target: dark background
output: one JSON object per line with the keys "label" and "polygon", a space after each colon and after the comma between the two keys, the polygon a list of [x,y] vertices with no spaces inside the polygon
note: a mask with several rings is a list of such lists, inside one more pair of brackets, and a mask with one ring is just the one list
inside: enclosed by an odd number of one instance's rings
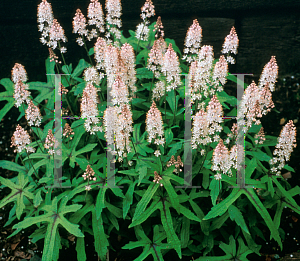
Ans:
{"label": "dark background", "polygon": [[[210,1],[196,0],[179,1],[169,0],[154,0],[156,15],[151,22],[155,21],[157,16],[161,16],[165,31],[165,37],[174,39],[182,51],[187,28],[192,24],[193,19],[198,19],[199,23],[203,30],[203,44],[214,45],[215,58],[219,56],[225,36],[229,33],[231,27],[235,25],[240,42],[238,50],[237,63],[235,68],[231,68],[231,72],[244,73],[253,73],[259,77],[264,65],[270,60],[272,54],[276,56],[279,68],[279,75],[284,76],[299,71],[300,63],[300,21],[299,17],[300,1],[294,1],[270,0],[266,1],[256,0],[247,1],[237,0],[214,0]],[[1,0],[0,5],[0,78],[10,77],[10,72],[16,61],[24,65],[28,73],[29,81],[39,80],[39,74],[44,72],[44,61],[48,54],[48,48],[39,42],[40,34],[37,28],[37,6],[42,0],[17,0],[13,2]],[[72,33],[72,22],[76,9],[80,8],[86,17],[89,0],[54,0],[49,1],[52,5],[54,16],[65,30],[68,40],[66,57],[68,62],[77,63],[79,57],[85,57],[84,49],[75,44],[76,35]],[[136,25],[141,22],[140,16],[140,9],[145,0],[122,0],[122,13],[123,29],[126,33],[128,29],[135,30]],[[105,3],[101,0],[103,8]]]}

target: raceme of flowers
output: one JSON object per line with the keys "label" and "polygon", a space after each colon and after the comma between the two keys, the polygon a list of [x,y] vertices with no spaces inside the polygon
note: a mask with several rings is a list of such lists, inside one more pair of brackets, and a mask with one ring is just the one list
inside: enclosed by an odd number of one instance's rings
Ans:
{"label": "raceme of flowers", "polygon": [[30,152],[34,153],[35,151],[35,149],[31,146],[27,146],[31,143],[31,139],[27,131],[25,130],[18,124],[14,133],[11,139],[11,147],[15,147],[17,148],[13,151],[16,153],[16,152],[20,153],[25,149],[27,153]]}

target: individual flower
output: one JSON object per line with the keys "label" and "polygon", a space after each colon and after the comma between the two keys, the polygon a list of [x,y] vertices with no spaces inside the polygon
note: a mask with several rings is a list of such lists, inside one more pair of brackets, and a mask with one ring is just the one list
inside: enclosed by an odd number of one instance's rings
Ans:
{"label": "individual flower", "polygon": [[23,82],[23,83],[27,82],[27,73],[23,65],[19,64],[20,63],[15,63],[14,67],[12,69],[12,80],[15,84],[19,81]]}
{"label": "individual flower", "polygon": [[73,33],[77,33],[82,36],[87,36],[88,32],[88,30],[86,28],[87,24],[86,23],[86,19],[79,8],[78,10],[77,8],[76,13],[73,19]]}
{"label": "individual flower", "polygon": [[84,90],[80,107],[81,114],[81,118],[85,118],[85,121],[84,126],[87,132],[91,134],[95,134],[95,132],[100,131],[101,131],[101,129],[98,125],[100,122],[98,115],[98,109],[97,105],[99,102],[97,94],[97,90],[92,83],[87,83],[87,84]]}
{"label": "individual flower", "polygon": [[163,123],[161,113],[156,106],[155,102],[153,101],[152,105],[147,113],[146,118],[146,130],[148,134],[148,142],[151,143],[153,138],[154,140],[154,144],[159,145],[164,145],[165,142],[163,128]]}
{"label": "individual flower", "polygon": [[180,77],[181,70],[179,66],[180,65],[177,54],[175,52],[172,47],[172,44],[170,43],[168,48],[164,56],[163,60],[163,64],[161,70],[164,75],[168,84],[167,87],[167,91],[169,91],[172,89],[174,89],[181,84]]}
{"label": "individual flower", "polygon": [[28,97],[32,94],[27,90],[29,85],[22,83],[20,79],[14,86],[14,92],[13,96],[15,100],[15,106],[18,108],[20,106],[26,101],[27,105],[30,101],[30,98]]}
{"label": "individual flower", "polygon": [[278,74],[278,66],[276,61],[275,56],[272,56],[270,61],[265,65],[262,73],[259,80],[259,84],[258,86],[261,90],[267,83],[270,90],[272,93],[275,89],[275,84],[277,80]]}
{"label": "individual flower", "polygon": [[154,6],[151,0],[146,0],[146,1],[142,8],[141,9],[141,17],[143,20],[144,21],[148,18],[153,17],[151,16],[155,16],[155,11]]}
{"label": "individual flower", "polygon": [[63,136],[67,138],[70,138],[71,141],[72,139],[71,135],[74,135],[74,132],[70,125],[67,123],[66,123],[63,130]]}
{"label": "individual flower", "polygon": [[226,36],[225,39],[223,46],[222,53],[227,55],[226,59],[228,63],[234,64],[235,62],[234,58],[230,55],[233,54],[237,55],[237,51],[239,40],[234,27],[232,27],[229,35]]}
{"label": "individual flower", "polygon": [[273,157],[270,161],[271,167],[272,165],[271,171],[277,175],[281,175],[281,169],[285,166],[285,162],[290,160],[290,156],[294,148],[296,148],[296,128],[291,119],[282,129],[279,137],[278,138],[278,142],[273,153]]}
{"label": "individual flower", "polygon": [[185,56],[184,54],[183,59],[190,63],[196,59],[195,53],[196,55],[199,51],[200,45],[201,45],[202,35],[202,29],[199,24],[196,18],[194,21],[193,19],[193,23],[189,28],[186,35],[185,42],[185,46],[184,50]]}
{"label": "individual flower", "polygon": [[25,117],[28,122],[29,126],[33,126],[32,125],[36,126],[40,126],[42,118],[40,111],[38,107],[34,105],[32,101],[29,102],[28,107],[25,112]]}
{"label": "individual flower", "polygon": [[150,30],[147,25],[143,24],[145,23],[139,23],[141,24],[137,25],[136,32],[136,38],[143,41],[148,41],[149,34]]}
{"label": "individual flower", "polygon": [[33,147],[29,146],[26,145],[29,145],[31,143],[31,139],[27,131],[25,130],[18,124],[16,128],[16,130],[13,134],[12,138],[11,139],[11,147],[15,146],[17,148],[13,151],[16,153],[16,152],[20,153],[24,150],[22,149],[26,149],[27,152],[35,152],[35,150]]}
{"label": "individual flower", "polygon": [[96,26],[101,33],[105,32],[104,24],[105,24],[104,20],[103,13],[102,5],[100,4],[98,0],[91,0],[91,1],[88,7],[88,15],[87,17],[89,18],[88,23],[90,25],[96,25]]}
{"label": "individual flower", "polygon": [[83,46],[84,45],[83,38],[82,37],[78,37],[76,40],[76,42],[77,42],[79,46]]}
{"label": "individual flower", "polygon": [[56,48],[59,41],[66,42],[67,40],[67,38],[65,36],[64,31],[60,24],[58,23],[56,19],[54,19],[50,30],[50,47],[54,50]]}
{"label": "individual flower", "polygon": [[51,155],[53,155],[55,152],[54,148],[57,148],[58,146],[58,141],[55,139],[51,129],[50,130],[49,128],[48,133],[45,140],[44,146],[47,150],[48,148],[48,153]]}
{"label": "individual flower", "polygon": [[49,3],[45,0],[43,0],[38,6],[37,14],[38,20],[38,29],[42,34],[40,41],[43,43],[41,44],[46,44],[49,46],[50,46],[49,37],[50,30],[53,22],[53,14],[51,4]]}
{"label": "individual flower", "polygon": [[162,180],[161,176],[156,172],[158,171],[154,171],[154,178],[153,182],[159,184],[161,185],[159,186],[163,186],[164,185],[160,183],[161,178]]}
{"label": "individual flower", "polygon": [[122,24],[122,22],[120,18],[121,16],[121,1],[119,0],[106,0],[106,5],[105,7],[107,11],[106,21],[107,23],[107,27],[108,31],[114,35],[115,35],[116,38],[119,39],[121,38],[121,34],[119,29],[117,28],[121,28]]}

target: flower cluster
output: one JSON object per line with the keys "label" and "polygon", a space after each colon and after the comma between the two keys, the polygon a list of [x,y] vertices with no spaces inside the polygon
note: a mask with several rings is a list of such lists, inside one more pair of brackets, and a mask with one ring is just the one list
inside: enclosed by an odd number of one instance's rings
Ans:
{"label": "flower cluster", "polygon": [[84,126],[87,132],[91,134],[95,134],[95,132],[100,131],[101,131],[101,129],[98,125],[100,122],[98,115],[98,109],[97,105],[99,102],[97,94],[97,90],[92,83],[88,82],[84,90],[80,107],[81,115],[82,118],[85,118],[85,121]]}
{"label": "flower cluster", "polygon": [[86,19],[79,8],[78,10],[77,8],[76,13],[73,19],[73,33],[77,33],[82,36],[87,36],[88,32],[88,30],[86,28],[87,24],[86,23]]}
{"label": "flower cluster", "polygon": [[106,36],[109,38],[111,33],[118,39],[122,38],[121,37],[121,33],[119,29],[117,28],[121,28],[122,24],[120,17],[121,17],[121,1],[119,0],[106,0],[106,6],[107,14],[106,19],[108,32]]}
{"label": "flower cluster", "polygon": [[163,37],[158,38],[160,39],[155,40],[151,49],[148,55],[149,56],[147,66],[147,68],[153,72],[156,78],[158,78],[159,77],[161,72],[161,68],[163,65],[164,61],[164,57],[167,47],[167,45]]}
{"label": "flower cluster", "polygon": [[[89,165],[87,165],[87,167],[83,175],[81,176],[85,179],[84,180],[92,181],[90,180],[96,181],[95,173],[91,166]],[[85,190],[89,191],[90,189],[91,191],[91,185],[89,184],[85,186]]]}
{"label": "flower cluster", "polygon": [[15,83],[14,88],[14,92],[13,96],[15,100],[15,106],[17,107],[21,106],[26,100],[27,105],[30,101],[30,98],[28,97],[32,94],[28,91],[28,85],[24,83],[27,81],[27,74],[25,69],[23,65],[16,63],[13,68],[12,71],[12,81]]}
{"label": "flower cluster", "polygon": [[96,177],[94,177],[95,173],[94,171],[90,165],[88,165],[83,175],[82,176],[84,179],[85,181],[86,179],[96,181]]}
{"label": "flower cluster", "polygon": [[54,148],[57,148],[58,146],[58,141],[55,139],[51,129],[50,130],[49,128],[48,133],[45,140],[44,146],[47,150],[48,148],[48,153],[51,155],[53,155],[55,152]]}
{"label": "flower cluster", "polygon": [[242,146],[240,146],[234,145],[229,152],[228,148],[224,145],[222,138],[220,140],[213,152],[212,163],[212,167],[210,168],[218,173],[214,176],[216,180],[220,180],[223,176],[220,174],[225,174],[229,176],[232,176],[232,171],[231,169],[232,167],[236,169],[239,167],[237,166],[238,160],[238,155],[243,155],[243,151],[240,151],[241,147],[243,150]]}
{"label": "flower cluster", "polygon": [[121,104],[119,113],[117,107],[109,107],[105,110],[103,118],[103,123],[105,131],[105,137],[108,145],[114,145],[114,149],[111,151],[113,155],[118,153],[118,161],[122,161],[124,159],[121,157],[126,157],[127,153],[131,151],[130,142],[130,136],[133,130],[132,127],[133,122],[132,119],[132,114],[130,108],[128,104]]}
{"label": "flower cluster", "polygon": [[49,45],[53,50],[57,48],[57,45],[59,45],[61,54],[66,52],[66,47],[60,47],[60,41],[65,42],[67,41],[67,38],[65,36],[64,30],[61,26],[57,21],[56,19],[53,19],[53,22],[50,31],[50,43]]}
{"label": "flower cluster", "polygon": [[161,187],[162,186],[164,185],[162,184],[160,182],[161,178],[162,180],[161,176],[156,172],[158,171],[154,171],[154,178],[153,182],[159,184],[159,182]]}
{"label": "flower cluster", "polygon": [[29,126],[33,126],[32,125],[36,126],[40,126],[42,118],[40,111],[38,107],[34,105],[32,101],[30,101],[28,105],[28,107],[25,112],[25,117],[28,122]]}
{"label": "flower cluster", "polygon": [[[207,107],[206,112],[202,109],[193,116],[193,120],[192,139],[191,143],[193,149],[196,149],[198,145],[205,145],[219,140],[218,132],[222,130],[221,124],[223,121],[223,110],[221,105],[216,96],[213,96]],[[201,154],[205,153],[202,149]]]}
{"label": "flower cluster", "polygon": [[151,16],[155,16],[155,11],[154,6],[151,0],[146,0],[146,1],[142,8],[141,9],[141,17],[143,20],[144,21],[148,18],[153,17]]}
{"label": "flower cluster", "polygon": [[74,135],[74,132],[71,127],[68,123],[66,123],[63,130],[63,136],[67,138],[70,138],[71,141],[72,139],[71,135]]}
{"label": "flower cluster", "polygon": [[154,144],[159,145],[163,145],[165,142],[163,128],[163,123],[161,113],[156,106],[155,102],[153,101],[152,105],[147,113],[146,118],[146,130],[148,134],[148,142],[151,143],[153,138],[154,140]]}
{"label": "flower cluster", "polygon": [[103,12],[102,5],[100,4],[98,0],[91,0],[91,1],[88,7],[88,16],[87,16],[89,19],[88,24],[91,25],[96,25],[96,27],[101,33],[105,32],[104,24],[105,24],[103,16]]}
{"label": "flower cluster", "polygon": [[42,1],[38,6],[37,17],[38,15],[38,28],[42,35],[40,39],[41,43],[50,46],[49,37],[50,30],[53,22],[53,14],[51,4],[46,1],[47,0],[42,0]]}
{"label": "flower cluster", "polygon": [[291,153],[296,146],[296,128],[294,125],[292,120],[290,120],[282,129],[277,143],[276,148],[273,153],[273,157],[270,161],[271,167],[272,165],[271,171],[277,175],[281,175],[281,170],[285,165],[285,161],[289,161]]}
{"label": "flower cluster", "polygon": [[266,139],[265,140],[265,135],[263,127],[261,127],[260,131],[256,134],[254,138],[255,138],[255,144],[263,144],[263,143]]}
{"label": "flower cluster", "polygon": [[34,153],[35,151],[34,147],[28,146],[31,142],[31,140],[29,135],[27,131],[26,131],[18,124],[14,133],[11,139],[11,147],[15,146],[17,148],[13,151],[16,153],[16,152],[20,153],[24,150],[22,149],[26,149],[27,152],[31,152]]}
{"label": "flower cluster", "polygon": [[174,168],[173,172],[176,173],[182,172],[182,168],[184,165],[182,161],[181,162],[181,157],[179,156],[177,156],[177,161],[176,161],[174,156],[172,155],[171,159],[170,160],[169,162],[168,160],[167,167],[173,166],[171,165],[175,165],[175,170]]}
{"label": "flower cluster", "polygon": [[268,88],[269,87],[271,92],[274,92],[276,80],[278,76],[278,66],[276,61],[275,56],[272,56],[270,61],[265,65],[262,73],[259,80],[259,84],[258,86],[260,89],[264,86],[268,84]]}
{"label": "flower cluster", "polygon": [[226,59],[228,63],[234,64],[235,63],[235,59],[230,55],[233,54],[237,55],[237,51],[239,40],[234,27],[232,27],[229,35],[226,36],[225,39],[223,46],[222,53],[227,55]]}
{"label": "flower cluster", "polygon": [[183,59],[190,63],[194,60],[195,60],[196,56],[195,54],[198,54],[201,43],[202,37],[202,29],[199,24],[196,18],[193,22],[193,23],[189,28],[186,35],[185,42],[184,54]]}
{"label": "flower cluster", "polygon": [[179,66],[179,60],[177,55],[173,49],[171,42],[165,54],[163,59],[163,63],[161,69],[162,73],[166,76],[167,86],[167,91],[171,91],[169,90],[174,89],[181,84],[180,77],[181,70]]}
{"label": "flower cluster", "polygon": [[145,23],[141,23],[137,25],[136,32],[135,31],[136,35],[136,38],[142,41],[148,41],[149,34],[150,30],[147,25],[143,24]]}
{"label": "flower cluster", "polygon": [[164,27],[162,23],[161,18],[162,17],[158,16],[156,24],[154,26],[154,30],[152,31],[156,31],[155,37],[156,39],[163,38],[164,36],[164,31],[163,29]]}
{"label": "flower cluster", "polygon": [[239,107],[238,112],[237,119],[238,117],[239,127],[244,126],[244,132],[246,132],[251,126],[253,122],[257,125],[261,124],[259,118],[267,114],[274,106],[272,99],[272,95],[267,83],[263,89],[260,90],[257,86],[254,81],[246,88]]}

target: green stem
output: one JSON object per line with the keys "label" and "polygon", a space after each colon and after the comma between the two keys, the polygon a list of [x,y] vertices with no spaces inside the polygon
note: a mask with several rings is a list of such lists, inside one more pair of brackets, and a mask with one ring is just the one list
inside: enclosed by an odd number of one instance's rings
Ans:
{"label": "green stem", "polygon": [[25,150],[27,155],[30,163],[32,167],[34,170],[35,174],[38,179],[40,179],[35,168],[34,167],[30,158],[29,154],[25,148]]}
{"label": "green stem", "polygon": [[165,115],[165,124],[166,122],[166,98],[167,94],[166,87],[166,83],[165,85],[165,99],[164,103]]}
{"label": "green stem", "polygon": [[94,67],[94,65],[89,54],[86,44],[84,37],[83,35],[82,39],[83,39],[85,49],[87,53],[88,58],[89,57],[90,62]]}
{"label": "green stem", "polygon": [[97,134],[95,134],[95,135],[98,140],[98,141],[102,148],[104,152],[105,152],[105,151],[104,147]]}
{"label": "green stem", "polygon": [[131,140],[135,153],[136,154],[138,159],[139,159],[139,157],[136,150],[135,146],[132,140],[131,138]]}
{"label": "green stem", "polygon": [[[149,96],[149,103],[151,101],[151,97],[150,99],[151,95],[151,92],[154,80],[155,71],[154,70],[153,75],[150,87]],[[153,95],[152,96],[153,98]]]}

